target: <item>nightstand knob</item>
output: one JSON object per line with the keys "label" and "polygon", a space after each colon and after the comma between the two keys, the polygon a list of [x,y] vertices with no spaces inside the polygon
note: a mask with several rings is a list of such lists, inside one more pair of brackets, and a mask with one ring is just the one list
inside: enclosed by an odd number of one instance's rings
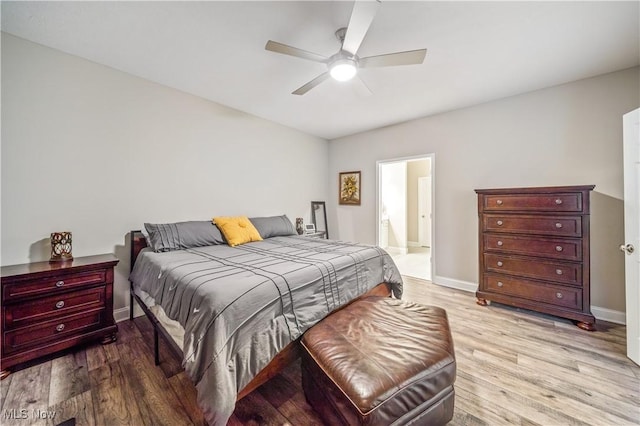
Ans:
{"label": "nightstand knob", "polygon": [[559,222],[555,224],[555,227],[559,229],[561,229],[563,227],[562,223],[559,223]]}
{"label": "nightstand knob", "polygon": [[503,242],[501,241],[497,241],[497,245],[500,246],[504,245],[503,244]]}
{"label": "nightstand knob", "polygon": [[562,299],[563,298],[563,294],[559,292],[558,293],[557,291],[556,296],[558,299]]}
{"label": "nightstand knob", "polygon": [[56,287],[61,287],[65,285],[63,284],[65,284],[63,280],[59,280],[61,281],[57,281],[55,284]]}
{"label": "nightstand knob", "polygon": [[555,202],[556,205],[561,205],[563,203],[562,199],[556,199]]}
{"label": "nightstand knob", "polygon": [[564,272],[560,269],[556,269],[556,274],[558,275],[562,275],[563,273]]}
{"label": "nightstand knob", "polygon": [[503,282],[498,281],[497,285],[499,286],[497,287],[503,287],[504,283],[503,285]]}
{"label": "nightstand knob", "polygon": [[563,247],[561,246],[556,246],[555,249],[557,252],[561,252],[563,251]]}
{"label": "nightstand knob", "polygon": [[61,300],[62,301],[58,301],[55,305],[56,308],[59,309],[63,308],[65,306],[65,302]]}
{"label": "nightstand knob", "polygon": [[501,220],[499,220],[496,222],[498,226],[502,226],[503,225],[503,221]]}
{"label": "nightstand knob", "polygon": [[60,324],[56,326],[56,330],[59,332],[63,331],[65,329],[65,325],[64,324]]}
{"label": "nightstand knob", "polygon": [[503,201],[499,199],[496,201],[497,206],[498,205],[502,205],[503,203]]}
{"label": "nightstand knob", "polygon": [[497,266],[501,267],[503,266],[503,262],[502,261],[498,261],[497,264]]}

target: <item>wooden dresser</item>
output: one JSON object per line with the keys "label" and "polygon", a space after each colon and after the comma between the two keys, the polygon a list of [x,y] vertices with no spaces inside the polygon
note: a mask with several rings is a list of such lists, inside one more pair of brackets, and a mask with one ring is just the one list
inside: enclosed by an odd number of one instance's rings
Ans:
{"label": "wooden dresser", "polygon": [[595,319],[590,311],[589,210],[589,196],[595,185],[580,186],[494,189],[477,189],[479,224],[479,287],[476,294],[479,304],[486,305],[488,300],[575,320],[577,326],[586,330],[594,330]]}
{"label": "wooden dresser", "polygon": [[1,281],[2,319],[1,323],[2,341],[1,355],[2,377],[6,377],[15,365],[83,343],[99,339],[104,343],[115,341],[117,329],[113,316],[113,269],[119,260],[110,254],[100,255],[76,258],[69,262],[41,262],[19,265],[5,266],[1,267]]}

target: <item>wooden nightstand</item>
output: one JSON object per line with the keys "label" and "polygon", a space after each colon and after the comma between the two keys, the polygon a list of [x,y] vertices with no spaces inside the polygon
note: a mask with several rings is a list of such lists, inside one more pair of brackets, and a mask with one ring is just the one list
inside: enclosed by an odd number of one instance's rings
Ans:
{"label": "wooden nightstand", "polygon": [[302,235],[304,236],[314,238],[318,238],[322,239],[326,238],[326,231],[318,231],[311,233],[306,233]]}
{"label": "wooden nightstand", "polygon": [[84,343],[97,340],[107,343],[115,341],[117,329],[113,316],[113,289],[114,267],[120,261],[111,254],[79,257],[69,262],[39,262],[19,265],[3,266],[1,272],[2,307],[1,330],[2,337],[1,360],[2,367],[1,378],[5,378],[16,365]]}

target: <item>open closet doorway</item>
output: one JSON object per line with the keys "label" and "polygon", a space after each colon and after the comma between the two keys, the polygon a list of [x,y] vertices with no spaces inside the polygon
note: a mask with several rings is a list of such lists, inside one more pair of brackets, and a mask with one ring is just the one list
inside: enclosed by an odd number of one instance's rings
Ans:
{"label": "open closet doorway", "polygon": [[402,275],[428,280],[432,280],[434,261],[434,239],[433,235],[434,223],[434,153],[420,156],[379,161],[377,165],[378,180],[377,195],[378,206],[377,213],[378,220],[377,241],[379,246],[383,248],[392,256]]}

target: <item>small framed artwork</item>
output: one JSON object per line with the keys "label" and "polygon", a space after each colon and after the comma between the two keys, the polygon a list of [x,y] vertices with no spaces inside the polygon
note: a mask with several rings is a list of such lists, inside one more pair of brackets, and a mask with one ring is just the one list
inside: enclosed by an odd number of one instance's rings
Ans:
{"label": "small framed artwork", "polygon": [[339,172],[339,205],[360,205],[361,201],[360,197],[361,191],[361,171],[354,171],[350,172]]}

